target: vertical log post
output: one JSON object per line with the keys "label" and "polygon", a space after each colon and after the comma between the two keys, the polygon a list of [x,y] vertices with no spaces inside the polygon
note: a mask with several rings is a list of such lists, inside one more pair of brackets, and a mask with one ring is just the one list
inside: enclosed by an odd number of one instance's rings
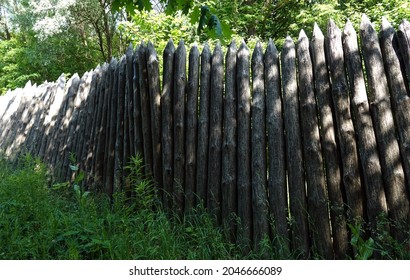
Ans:
{"label": "vertical log post", "polygon": [[221,161],[222,149],[222,136],[223,88],[224,72],[223,53],[220,44],[218,43],[215,48],[212,56],[211,69],[211,81],[210,104],[210,121],[209,140],[208,173],[208,183],[207,206],[210,212],[216,219],[217,224],[221,225],[221,181],[222,165]]}
{"label": "vertical log post", "polygon": [[344,65],[343,51],[340,30],[333,21],[329,21],[328,26],[328,45],[329,63],[332,82],[332,96],[338,134],[339,145],[342,163],[342,180],[345,190],[348,209],[348,222],[353,225],[357,222],[361,223],[364,218],[363,191],[361,186],[358,154],[354,128],[351,116],[349,94]]}
{"label": "vertical log post", "polygon": [[118,95],[119,73],[120,66],[118,61],[114,59],[112,72],[113,74],[112,80],[111,95],[109,101],[109,114],[107,120],[107,139],[106,137],[107,145],[105,150],[104,173],[104,189],[108,195],[112,196],[114,192],[115,161],[116,153],[115,144],[116,146],[117,130],[117,116]]}
{"label": "vertical log post", "polygon": [[382,213],[387,214],[387,207],[383,184],[381,168],[377,148],[377,143],[367,97],[361,59],[358,47],[357,36],[350,21],[348,21],[343,32],[343,44],[351,94],[351,106],[355,128],[357,136],[359,151],[367,202],[367,214],[374,237],[375,237],[377,225],[377,216]]}
{"label": "vertical log post", "polygon": [[274,230],[273,235],[278,236],[280,244],[285,246],[284,250],[287,251],[290,249],[287,215],[288,216],[286,174],[285,147],[283,115],[283,108],[281,90],[279,63],[279,54],[272,40],[270,39],[264,56],[265,70],[266,104],[266,117],[268,152],[268,182],[269,204],[270,212],[274,222]]}
{"label": "vertical log post", "polygon": [[148,81],[150,101],[151,115],[151,122],[153,157],[153,175],[155,183],[159,192],[160,197],[164,196],[163,195],[162,190],[162,168],[161,145],[161,99],[159,65],[158,57],[153,45],[149,41],[147,49],[147,67]]}
{"label": "vertical log post", "polygon": [[124,119],[125,106],[126,74],[126,58],[127,57],[123,56],[120,61],[117,67],[119,68],[118,75],[117,101],[116,118],[117,118],[115,130],[116,130],[115,149],[114,175],[114,192],[121,191],[123,190],[124,168],[125,164],[123,160],[124,152],[124,130],[125,126]]}
{"label": "vertical log post", "polygon": [[198,107],[199,72],[199,51],[196,44],[191,49],[189,55],[189,71],[187,89],[186,124],[186,152],[185,159],[186,157],[185,170],[185,213],[190,213],[196,205],[195,192],[196,167],[197,163],[196,157],[197,137]]}
{"label": "vertical log post", "polygon": [[174,87],[173,83],[174,79],[174,58],[175,48],[172,40],[170,40],[163,52],[163,83],[161,99],[162,121],[162,157],[163,179],[163,186],[164,190],[163,201],[165,209],[171,209],[172,205],[173,185],[173,105],[173,97]]}
{"label": "vertical log post", "polygon": [[[122,156],[122,160],[124,167],[125,167],[129,164],[131,156],[134,156],[134,126],[133,109],[134,105],[133,92],[133,48],[131,44],[126,51],[125,58],[126,56],[125,83],[124,112],[123,119],[124,117],[124,151]],[[128,168],[123,168],[124,184],[124,190],[126,193],[127,197],[131,197],[132,187],[129,178],[130,174],[130,170]]]}
{"label": "vertical log post", "polygon": [[390,94],[393,105],[394,113],[398,132],[401,157],[405,174],[407,178],[407,194],[410,195],[410,114],[409,116],[410,108],[410,98],[407,94],[406,85],[406,77],[404,71],[402,72],[400,61],[398,56],[399,52],[397,43],[398,39],[392,26],[385,18],[383,18],[382,25],[382,30],[380,34],[380,39],[386,72],[390,89]]}
{"label": "vertical log post", "polygon": [[300,127],[298,92],[296,70],[296,55],[294,41],[288,36],[283,47],[281,60],[282,68],[282,83],[284,106],[284,120],[286,135],[286,149],[289,192],[290,209],[293,250],[299,253],[302,258],[307,258],[309,253],[309,238],[307,214],[307,208],[302,151],[302,143]]}
{"label": "vertical log post", "polygon": [[311,45],[311,53],[313,64],[315,78],[316,96],[319,114],[323,157],[325,165],[327,187],[328,191],[333,242],[333,247],[336,259],[343,259],[349,254],[349,244],[347,227],[344,206],[342,185],[341,178],[340,156],[336,141],[335,122],[333,115],[332,108],[331,91],[328,71],[326,62],[324,37],[322,32],[319,28],[315,23]]}
{"label": "vertical log post", "polygon": [[[372,105],[371,109],[380,156],[380,160],[384,181],[387,201],[391,216],[394,222],[398,222],[407,221],[409,214],[409,204],[406,191],[404,173],[401,163],[399,148],[396,135],[388,88],[387,78],[384,70],[383,59],[377,34],[367,16],[363,15],[360,30],[363,55],[366,67],[369,87],[369,98]],[[393,235],[399,240],[403,240],[403,233],[397,228],[393,228]]]}
{"label": "vertical log post", "polygon": [[265,238],[269,236],[269,218],[267,190],[266,148],[266,103],[264,82],[264,58],[261,44],[258,42],[253,52],[251,65],[252,71],[252,92],[251,115],[251,165],[252,187],[252,200],[253,222],[253,234],[254,248],[259,251],[261,241]]}
{"label": "vertical log post", "polygon": [[298,73],[298,77],[300,88],[300,94],[299,94],[301,113],[301,123],[303,144],[303,148],[306,172],[308,211],[310,218],[310,233],[312,240],[312,245],[318,254],[326,259],[332,259],[334,256],[332,245],[329,216],[328,201],[322,153],[322,149],[320,141],[316,102],[314,88],[314,81],[311,57],[309,51],[309,41],[303,29],[300,33],[297,45]]}
{"label": "vertical log post", "polygon": [[132,92],[133,102],[132,113],[134,121],[134,127],[133,125],[134,133],[134,138],[133,143],[134,147],[133,151],[134,155],[144,156],[143,132],[142,119],[142,108],[141,110],[142,103],[140,81],[140,74],[139,70],[140,66],[139,67],[140,62],[138,58],[139,56],[139,47],[137,47],[133,55],[133,94]]}
{"label": "vertical log post", "polygon": [[409,86],[410,88],[410,34],[410,23],[406,20],[404,19],[399,26],[399,28],[397,34],[398,40],[399,42],[400,52],[403,58],[404,67],[405,69],[405,73],[403,76],[407,77],[406,78],[407,84],[407,90],[410,91]]}
{"label": "vertical log post", "polygon": [[95,115],[98,109],[99,105],[99,90],[98,88],[101,83],[101,77],[102,69],[99,65],[94,71],[92,75],[92,81],[90,86],[90,90],[88,104],[86,114],[87,124],[85,128],[85,133],[84,137],[86,141],[82,152],[85,156],[84,170],[87,176],[86,181],[86,185],[88,189],[92,184],[91,178],[92,174],[92,159],[94,156],[94,151],[95,143],[94,136],[96,133],[96,127],[97,127]]}
{"label": "vertical log post", "polygon": [[152,147],[153,140],[151,122],[151,107],[149,89],[148,79],[147,60],[147,48],[143,42],[138,48],[137,53],[138,69],[139,89],[140,103],[142,127],[142,132],[143,156],[145,168],[145,173],[148,177],[153,175],[153,145]]}
{"label": "vertical log post", "polygon": [[92,164],[94,177],[93,179],[94,183],[101,184],[103,175],[103,168],[105,144],[106,144],[105,139],[106,132],[105,127],[108,102],[108,95],[107,88],[109,80],[109,68],[108,64],[104,64],[102,70],[101,84],[98,96],[99,100],[98,105],[98,109],[96,112],[96,132],[94,136],[95,145],[94,154],[92,158]]}
{"label": "vertical log post", "polygon": [[250,243],[252,239],[252,231],[253,227],[252,220],[252,207],[251,170],[251,127],[250,104],[251,93],[250,92],[250,75],[249,50],[243,40],[240,46],[237,56],[237,73],[238,95],[238,132],[238,153],[237,157],[238,177],[237,181],[238,201],[238,214],[240,221],[238,229],[238,242],[243,245],[246,251],[250,250]]}
{"label": "vertical log post", "polygon": [[211,53],[208,44],[205,45],[201,54],[201,65],[199,103],[198,132],[197,161],[198,162],[196,174],[196,193],[200,203],[202,203],[206,208],[206,203],[208,167],[208,149],[209,145],[208,141],[209,135],[209,115],[211,71]]}
{"label": "vertical log post", "polygon": [[225,88],[225,93],[223,123],[222,165],[222,181],[221,185],[222,191],[222,220],[232,242],[235,242],[236,238],[236,225],[235,218],[237,211],[237,161],[236,163],[237,155],[237,88],[236,83],[237,55],[237,49],[234,41],[232,41],[229,47],[226,55]]}
{"label": "vertical log post", "polygon": [[181,40],[178,45],[175,55],[174,84],[174,109],[173,111],[174,121],[174,174],[173,191],[175,202],[175,206],[174,208],[175,212],[182,215],[184,210],[184,196],[185,186],[184,182],[185,176],[184,177],[185,165],[185,116],[186,82],[186,49],[183,41]]}

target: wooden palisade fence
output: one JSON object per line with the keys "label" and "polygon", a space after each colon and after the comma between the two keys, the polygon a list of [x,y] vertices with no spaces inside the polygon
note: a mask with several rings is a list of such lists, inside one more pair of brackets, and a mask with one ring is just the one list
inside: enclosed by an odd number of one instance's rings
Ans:
{"label": "wooden palisade fence", "polygon": [[[145,165],[145,173],[153,176],[164,206],[180,214],[187,213],[201,202],[215,218],[216,223],[227,228],[232,241],[256,248],[264,237],[280,236],[283,240],[282,245],[306,258],[316,253],[326,259],[351,257],[349,226],[366,220],[370,236],[377,236],[379,216],[383,214],[405,226],[410,220],[409,205],[410,183],[410,89],[410,23],[403,21],[397,33],[385,19],[378,35],[365,15],[360,26],[360,43],[350,21],[342,31],[330,20],[326,38],[315,25],[311,41],[302,30],[296,44],[288,36],[280,53],[271,40],[264,51],[259,43],[251,54],[244,42],[238,47],[233,42],[229,46],[225,57],[219,44],[213,51],[205,44],[201,54],[195,44],[188,53],[182,41],[176,48],[170,40],[163,54],[163,77],[159,76],[159,59],[152,44],[141,44],[135,50],[131,47],[119,61],[114,60],[80,77],[74,74],[67,82],[63,75],[55,82],[13,90],[0,98],[0,149],[9,157],[25,152],[38,156],[50,165],[57,180],[70,180],[69,155],[74,154],[80,168],[88,174],[86,186],[101,186],[109,194],[128,189],[125,166],[133,155],[142,154]],[[391,224],[386,228],[398,241],[405,241],[407,228]]]}

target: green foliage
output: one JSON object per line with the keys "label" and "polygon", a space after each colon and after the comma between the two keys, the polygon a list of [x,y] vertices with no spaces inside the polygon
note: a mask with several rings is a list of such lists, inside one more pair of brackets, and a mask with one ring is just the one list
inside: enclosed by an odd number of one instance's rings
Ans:
{"label": "green foliage", "polygon": [[54,81],[63,73],[81,73],[87,71],[95,66],[99,54],[94,51],[81,47],[80,38],[73,34],[68,31],[61,34],[54,35],[45,41],[39,41],[35,36],[24,36],[16,35],[10,40],[0,41],[0,95],[9,89],[13,89],[17,87],[23,87],[29,79],[34,83],[41,83],[46,80],[50,81]]}
{"label": "green foliage", "polygon": [[153,42],[160,54],[170,38],[176,41],[184,40],[188,46],[194,42],[211,41],[211,45],[218,39],[225,47],[232,39],[239,40],[244,39],[251,48],[257,40],[265,42],[270,38],[274,39],[276,46],[280,49],[287,34],[296,39],[302,28],[310,35],[316,21],[325,34],[328,20],[332,18],[339,27],[343,27],[347,19],[351,20],[356,28],[358,28],[362,13],[366,13],[378,28],[383,15],[396,26],[405,18],[410,19],[410,3],[406,0],[373,0],[357,1],[347,0],[343,1],[329,0],[311,1],[267,0],[160,0],[154,1],[146,0],[78,1],[70,7],[67,16],[69,24],[66,28],[44,38],[34,25],[43,19],[26,0],[19,0],[5,6],[8,18],[0,28],[0,35],[4,38],[0,42],[0,94],[5,92],[8,88],[22,87],[29,80],[40,83],[46,80],[55,80],[63,73],[82,73],[94,67],[102,61],[109,61],[112,56],[122,55],[126,45],[131,42],[136,45],[143,40]]}
{"label": "green foliage", "polygon": [[129,172],[128,178],[130,183],[134,188],[134,203],[138,209],[154,209],[154,206],[158,203],[156,189],[152,180],[144,175],[144,171],[143,158],[139,155],[131,157],[130,162],[125,168]]}
{"label": "green foliage", "polygon": [[[351,238],[350,243],[352,246],[354,254],[354,259],[361,260],[365,260],[377,258],[388,259],[410,259],[410,253],[409,249],[410,235],[407,224],[402,222],[393,221],[389,219],[386,213],[381,213],[377,218],[376,226],[371,227],[367,224],[363,222],[357,222],[353,224],[348,224],[351,234]],[[399,229],[405,235],[404,240],[399,241],[393,237],[391,230],[395,229]]]}
{"label": "green foliage", "polygon": [[[199,25],[196,29],[196,35],[204,36],[207,38],[224,40],[228,40],[232,34],[229,26],[220,20],[217,14],[217,10],[213,8],[215,5],[216,1],[180,0],[170,0],[166,1],[158,1],[165,5],[164,14],[175,19],[184,16],[190,17],[190,25],[194,26]],[[148,0],[136,0],[114,0],[111,7],[115,11],[119,11],[123,8],[132,16],[139,12],[148,12],[153,11],[152,3]],[[154,13],[161,13],[161,11],[154,11]]]}
{"label": "green foliage", "polygon": [[120,24],[119,28],[126,40],[132,42],[135,46],[143,41],[146,42],[150,41],[154,44],[159,54],[161,54],[169,39],[179,40],[183,40],[188,44],[195,42],[198,37],[195,36],[195,27],[191,25],[188,17],[184,15],[180,14],[176,17],[162,13],[158,13],[154,11],[149,12],[145,11],[136,11],[134,15],[131,16],[131,21],[125,21]]}
{"label": "green foliage", "polygon": [[[167,214],[158,207],[154,210],[151,206],[152,196],[141,196],[133,204],[121,193],[117,193],[112,199],[102,194],[86,195],[76,183],[67,188],[51,189],[46,186],[46,167],[38,161],[28,156],[21,159],[17,165],[8,163],[5,159],[0,159],[0,248],[0,259],[199,259],[227,259],[240,257],[234,246],[225,240],[222,231],[214,227],[209,216],[205,211],[197,210],[196,215],[182,220],[171,214]],[[137,174],[141,165],[137,159],[132,168]],[[143,180],[133,181],[141,185],[148,184]],[[142,189],[140,185],[135,189]],[[147,199],[146,203],[140,200]]]}
{"label": "green foliage", "polygon": [[27,48],[22,45],[17,39],[12,39],[8,41],[0,41],[0,95],[4,93],[9,89],[13,89],[17,87],[23,87],[25,83],[29,80],[34,81],[40,77],[40,73],[36,70],[32,69],[29,64],[28,58],[30,54]]}
{"label": "green foliage", "polygon": [[[27,154],[12,164],[0,156],[0,248],[0,259],[260,259],[264,258],[275,259],[291,259],[299,257],[288,251],[289,241],[275,235],[273,239],[265,237],[258,246],[258,251],[248,251],[240,244],[234,244],[228,241],[226,232],[221,228],[216,227],[212,218],[202,206],[195,207],[189,215],[181,216],[164,211],[153,188],[151,179],[142,177],[143,165],[140,157],[133,157],[128,167],[135,192],[132,199],[124,193],[116,193],[112,199],[103,194],[86,192],[80,187],[82,178],[76,165],[72,165],[72,171],[78,173],[73,182],[62,184],[53,188],[47,187],[47,170],[44,164]],[[366,236],[364,224],[349,225],[351,233],[351,244],[355,252],[354,259],[373,259],[376,253],[385,259],[410,259],[406,242],[397,242],[388,231],[386,225],[392,225],[387,217],[379,217],[376,232],[371,238]]]}
{"label": "green foliage", "polygon": [[361,224],[357,224],[354,226],[350,224],[349,223],[349,227],[351,231],[352,236],[350,242],[353,247],[355,254],[355,259],[362,260],[368,260],[373,254],[375,250],[375,248],[374,250],[375,243],[374,239],[370,237],[366,240],[362,237],[364,233],[362,229]]}

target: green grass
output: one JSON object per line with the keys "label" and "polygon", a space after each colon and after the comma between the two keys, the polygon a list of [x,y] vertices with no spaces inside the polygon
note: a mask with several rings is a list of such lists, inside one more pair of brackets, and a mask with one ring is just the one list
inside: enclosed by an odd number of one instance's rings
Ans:
{"label": "green grass", "polygon": [[[126,199],[124,194],[118,193],[111,200],[106,194],[90,193],[81,187],[84,174],[74,165],[70,166],[77,177],[71,182],[50,185],[45,165],[29,156],[22,157],[16,162],[11,163],[0,157],[0,259],[75,259],[79,260],[92,259],[124,260],[141,259],[298,259],[297,255],[288,251],[284,241],[277,237],[272,240],[264,239],[258,247],[258,251],[249,251],[239,241],[236,245],[229,241],[228,235],[222,228],[214,226],[214,221],[204,209],[198,206],[188,215],[181,217],[163,210],[158,200],[151,181],[142,176],[142,161],[134,157],[127,168],[131,175],[128,179],[134,187],[135,193],[131,201]],[[353,236],[350,242],[355,252],[354,259],[370,259],[374,258],[393,259],[410,259],[410,251],[406,242],[398,243],[385,228],[390,223],[387,218],[380,217],[378,234],[368,238],[364,225],[349,226]]]}
{"label": "green grass", "polygon": [[79,182],[68,184],[57,184],[52,187],[47,186],[47,170],[41,162],[27,156],[12,164],[0,158],[0,259],[118,259],[123,260],[136,259],[259,259],[261,255],[254,253],[244,253],[240,247],[229,242],[221,228],[215,227],[209,215],[198,206],[191,215],[181,218],[163,211],[157,203],[154,195],[146,191],[150,185],[147,180],[134,181],[143,195],[136,197],[132,203],[125,203],[123,194],[116,195],[112,201],[104,195],[90,194],[79,187]]}

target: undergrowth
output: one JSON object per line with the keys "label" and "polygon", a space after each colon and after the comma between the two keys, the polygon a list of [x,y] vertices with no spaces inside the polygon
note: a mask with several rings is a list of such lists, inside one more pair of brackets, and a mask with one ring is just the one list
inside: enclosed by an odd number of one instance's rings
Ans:
{"label": "undergrowth", "polygon": [[[204,208],[199,206],[192,210],[190,214],[182,217],[163,210],[151,180],[143,176],[141,158],[132,158],[128,167],[128,181],[132,186],[134,194],[130,200],[130,192],[118,193],[112,198],[100,193],[89,193],[83,183],[84,174],[74,163],[70,166],[74,176],[72,182],[65,182],[49,186],[46,165],[28,155],[12,163],[0,157],[0,259],[74,259],[78,260],[95,259],[123,260],[142,259],[294,259],[299,257],[290,252],[286,245],[290,242],[277,237],[263,239],[258,247],[259,251],[253,251],[240,242],[235,244],[229,241],[229,235],[221,228],[215,226],[214,221]],[[380,233],[372,238],[366,237],[363,225],[350,226],[351,236],[350,243],[355,252],[354,259],[370,259],[374,258],[393,259],[410,259],[409,249],[405,245],[394,240],[389,233],[385,231],[387,219],[380,219]]]}
{"label": "undergrowth", "polygon": [[[159,205],[153,206],[157,203],[152,192],[146,192],[151,183],[146,179],[139,181],[134,176],[131,181],[136,184],[135,188],[142,192],[131,204],[124,193],[118,193],[112,199],[102,194],[90,194],[82,188],[78,176],[73,182],[56,184],[51,187],[47,185],[47,171],[45,165],[29,156],[21,158],[17,163],[12,164],[0,158],[0,259],[75,259],[79,260],[92,259],[116,259],[120,260],[137,259],[230,259],[261,258],[257,254],[248,253],[244,255],[240,247],[229,242],[220,228],[215,227],[209,215],[200,207],[196,208],[193,214],[182,218],[165,212]],[[73,172],[77,172],[74,165],[72,165]]]}

